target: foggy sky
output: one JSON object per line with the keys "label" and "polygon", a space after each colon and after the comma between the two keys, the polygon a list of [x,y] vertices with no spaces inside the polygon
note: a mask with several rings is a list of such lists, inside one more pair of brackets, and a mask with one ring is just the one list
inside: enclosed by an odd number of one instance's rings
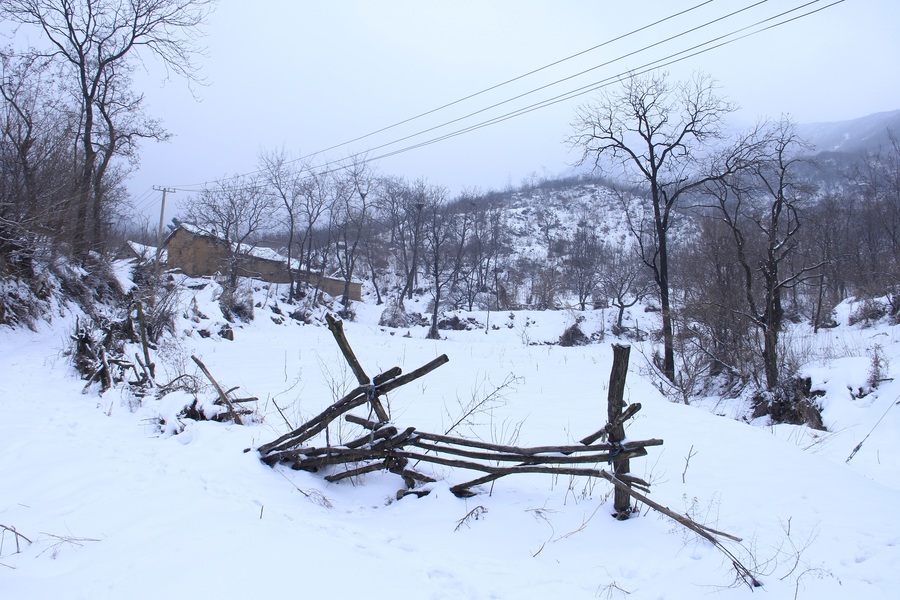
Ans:
{"label": "foggy sky", "polygon": [[[564,0],[553,2],[530,0],[346,0],[308,1],[280,0],[221,0],[206,27],[206,57],[199,59],[207,84],[190,90],[183,80],[161,81],[164,73],[150,61],[137,80],[149,110],[174,135],[169,143],[143,145],[141,166],[128,185],[139,212],[159,211],[159,194],[151,186],[182,187],[170,201],[166,219],[201,183],[257,169],[259,152],[282,148],[295,157],[314,154],[319,163],[367,152],[372,157],[413,145],[587,85],[615,78],[661,58],[724,35],[804,4],[804,0],[772,0],[652,48],[643,48],[757,3],[753,0],[715,0],[681,16],[460,103],[352,143],[322,151],[431,110],[598,45],[686,9],[703,4],[703,0],[646,0],[639,2]],[[718,80],[723,94],[742,108],[732,119],[736,125],[785,113],[802,123],[844,120],[899,108],[900,4],[894,0],[847,0],[825,10],[665,67],[673,79],[686,79],[699,69]],[[438,143],[376,161],[378,171],[447,186],[453,194],[465,188],[501,189],[532,176],[553,176],[566,171],[577,157],[565,145],[576,106],[596,96],[594,92]],[[588,69],[587,73],[468,118],[464,116]],[[766,25],[829,5],[835,0],[824,0]],[[455,119],[461,121],[418,136],[413,135]]]}

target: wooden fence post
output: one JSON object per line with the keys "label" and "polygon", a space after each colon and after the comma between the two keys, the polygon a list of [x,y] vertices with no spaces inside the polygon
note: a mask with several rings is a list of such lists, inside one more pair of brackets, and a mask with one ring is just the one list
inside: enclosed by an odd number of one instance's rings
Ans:
{"label": "wooden fence post", "polygon": [[[611,426],[608,435],[608,441],[612,444],[617,444],[625,439],[624,424],[619,421],[624,405],[624,392],[630,353],[630,346],[613,344],[613,360],[608,391],[608,422]],[[620,520],[627,520],[631,515],[630,495],[617,487],[614,494],[614,517]],[[626,458],[622,459],[612,458],[613,473],[617,477],[630,471],[630,461]]]}

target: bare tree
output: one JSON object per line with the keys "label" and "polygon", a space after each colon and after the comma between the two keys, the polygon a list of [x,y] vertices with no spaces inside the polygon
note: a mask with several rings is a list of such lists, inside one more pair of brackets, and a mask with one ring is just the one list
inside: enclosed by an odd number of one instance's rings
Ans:
{"label": "bare tree", "polygon": [[642,259],[652,272],[660,297],[664,346],[663,373],[673,382],[675,377],[673,328],[668,236],[677,203],[685,194],[704,183],[699,163],[710,144],[722,138],[724,118],[734,107],[718,96],[714,82],[710,78],[698,74],[692,80],[672,85],[665,74],[636,75],[624,80],[621,90],[605,93],[595,102],[581,106],[576,113],[570,144],[582,150],[581,163],[591,164],[603,174],[623,174],[631,183],[640,186],[646,196],[648,220],[638,217],[632,206],[623,207],[634,217],[628,220],[638,241]]}
{"label": "bare tree", "polygon": [[227,250],[229,261],[229,285],[232,292],[237,289],[237,279],[241,271],[241,257],[252,249],[255,237],[267,228],[272,223],[277,206],[272,195],[265,192],[263,185],[259,182],[246,176],[236,176],[219,181],[212,187],[205,189],[197,196],[189,199],[185,207],[186,219],[209,234],[222,240]]}
{"label": "bare tree", "polygon": [[349,294],[350,284],[356,272],[357,262],[361,255],[360,243],[371,233],[374,208],[374,197],[369,197],[378,182],[366,160],[356,160],[342,172],[336,183],[336,195],[337,201],[334,206],[334,217],[332,221],[337,242],[336,257],[344,282],[344,289],[342,297],[343,311],[345,317],[350,317],[350,301]]}
{"label": "bare tree", "polygon": [[414,190],[417,184],[412,184],[400,177],[391,176],[382,179],[378,187],[379,198],[378,203],[385,219],[389,234],[388,248],[403,282],[397,298],[398,306],[403,307],[404,298],[408,292],[411,299],[413,283],[418,261],[419,240],[421,229],[421,210],[424,206],[424,200],[417,201]]}
{"label": "bare tree", "polygon": [[[473,310],[477,302],[487,308],[494,304],[496,309],[497,286],[505,239],[505,233],[500,210],[489,205],[487,200],[475,189],[467,193],[472,207],[472,218],[465,244],[461,246],[462,260],[458,277],[457,294],[468,310]],[[487,302],[492,295],[495,302]]]}
{"label": "bare tree", "polygon": [[432,339],[439,339],[438,322],[441,304],[444,298],[444,293],[454,277],[453,268],[455,264],[455,233],[452,212],[446,209],[446,189],[436,186],[429,186],[425,198],[424,238],[425,266],[431,280],[431,290],[433,305],[431,324],[427,338]]}
{"label": "bare tree", "polygon": [[113,190],[122,183],[128,171],[119,162],[119,168],[111,168],[114,158],[121,157],[131,166],[137,163],[137,145],[140,140],[166,141],[170,137],[164,130],[160,122],[145,115],[143,108],[143,96],[132,92],[130,64],[111,64],[102,74],[95,101],[98,118],[96,144],[96,159],[91,182],[92,201],[91,214],[93,248],[100,250],[108,232],[104,228],[105,223],[101,216],[113,212],[106,206],[115,206],[117,197]]}
{"label": "bare tree", "polygon": [[398,177],[386,177],[381,180],[379,187],[379,203],[386,217],[390,237],[388,246],[403,279],[403,285],[398,294],[398,304],[402,309],[404,297],[412,299],[417,283],[422,251],[423,225],[423,212],[426,205],[427,182],[422,179],[410,182]]}
{"label": "bare tree", "polygon": [[57,243],[68,241],[65,212],[67,206],[69,157],[67,152],[73,130],[74,118],[65,98],[54,92],[56,81],[50,62],[33,55],[18,55],[0,50],[0,132],[3,180],[0,201],[0,218],[3,222],[3,239],[17,244],[39,235],[51,235]]}
{"label": "bare tree", "polygon": [[[264,180],[269,192],[279,201],[283,212],[283,222],[287,231],[286,258],[286,267],[289,285],[289,300],[293,301],[296,293],[295,286],[294,247],[297,234],[298,225],[304,206],[309,202],[305,200],[308,182],[304,180],[303,173],[306,169],[305,165],[296,166],[282,149],[260,154],[259,159]],[[300,243],[301,257],[300,261],[302,265],[302,252],[305,244]]]}
{"label": "bare tree", "polygon": [[760,126],[743,139],[728,154],[728,161],[735,162],[731,157],[741,156],[739,167],[732,175],[707,185],[707,190],[716,200],[720,215],[731,232],[740,272],[745,305],[743,312],[762,336],[761,353],[767,389],[772,390],[780,383],[779,336],[784,320],[784,294],[815,272],[821,265],[792,265],[791,260],[797,252],[804,205],[813,197],[814,188],[795,173],[801,161],[797,154],[806,146],[798,137],[792,122],[783,118],[777,122]]}
{"label": "bare tree", "polygon": [[[683,290],[681,349],[684,363],[694,365],[693,371],[704,371],[712,376],[727,375],[720,383],[735,383],[734,378],[741,384],[751,380],[760,382],[760,368],[754,357],[758,356],[755,329],[745,316],[743,275],[731,230],[715,209],[701,211],[697,218],[696,236],[683,249],[679,263],[679,277]],[[682,389],[686,398],[694,390]],[[688,376],[685,383],[690,383],[692,378]]]}
{"label": "bare tree", "polygon": [[815,296],[811,319],[815,333],[821,327],[833,323],[831,309],[848,296],[851,282],[857,278],[851,274],[852,257],[860,254],[861,238],[857,236],[862,215],[858,201],[853,194],[844,195],[834,189],[825,193],[807,211],[808,226],[801,232],[802,238],[800,248],[807,264],[821,263],[822,267],[812,282]]}
{"label": "bare tree", "polygon": [[53,60],[63,68],[63,77],[80,106],[81,116],[77,137],[79,152],[73,189],[76,200],[73,237],[77,254],[83,255],[99,242],[97,227],[88,227],[88,219],[100,220],[94,193],[98,164],[105,170],[104,151],[115,153],[117,131],[122,131],[122,123],[110,127],[106,119],[130,113],[126,108],[140,105],[130,93],[130,83],[124,75],[135,61],[152,56],[162,61],[167,70],[194,80],[196,76],[194,40],[212,5],[212,0],[39,0],[6,0],[0,4],[0,17],[26,29],[23,34],[43,41],[44,47],[30,49],[30,53]]}
{"label": "bare tree", "polygon": [[614,334],[619,335],[623,330],[624,311],[641,301],[652,291],[653,284],[631,244],[603,243],[600,251],[602,263],[599,280],[599,288],[601,293],[607,297],[612,305],[617,308],[616,326],[613,330]]}
{"label": "bare tree", "polygon": [[863,246],[857,262],[861,268],[857,274],[864,286],[864,291],[873,295],[896,294],[900,281],[900,137],[888,131],[889,146],[866,154],[851,174],[850,181],[851,187],[859,198],[863,216],[860,225],[859,237]]}
{"label": "bare tree", "polygon": [[572,237],[567,240],[567,251],[563,259],[563,270],[569,287],[575,293],[580,309],[584,312],[588,300],[596,290],[601,280],[602,258],[602,244],[592,223],[593,219],[587,217],[580,220]]}

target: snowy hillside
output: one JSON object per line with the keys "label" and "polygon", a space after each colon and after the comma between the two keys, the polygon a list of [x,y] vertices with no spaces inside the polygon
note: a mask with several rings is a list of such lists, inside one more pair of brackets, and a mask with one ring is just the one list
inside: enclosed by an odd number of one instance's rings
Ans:
{"label": "snowy hillside", "polygon": [[[771,598],[895,598],[900,578],[900,522],[892,514],[900,499],[900,408],[889,410],[900,394],[900,328],[881,322],[866,328],[846,325],[851,306],[841,306],[841,327],[815,335],[797,328],[792,340],[805,348],[814,389],[821,390],[827,433],[786,425],[747,424],[731,418],[738,408],[711,399],[700,407],[668,402],[652,384],[642,344],[633,345],[625,399],[645,407],[626,429],[630,439],[663,438],[666,443],[632,462],[632,473],[651,482],[653,500],[744,541],[724,543],[764,584],[754,592],[737,579],[730,562],[707,542],[645,507],[624,523],[611,518],[610,486],[606,481],[544,475],[513,475],[482,487],[479,496],[458,500],[448,489],[469,476],[449,467],[435,467],[429,496],[394,499],[403,484],[398,476],[382,471],[331,484],[321,474],[268,468],[253,450],[324,409],[354,383],[328,329],[287,319],[278,290],[257,285],[254,321],[234,326],[233,342],[216,334],[225,323],[215,300],[220,289],[208,280],[184,281],[176,335],[154,357],[162,383],[182,372],[197,374],[189,355],[199,356],[222,385],[259,398],[255,417],[248,426],[176,418],[187,393],[139,399],[119,387],[100,395],[94,386],[83,392],[66,356],[74,317],[59,317],[35,331],[0,330],[0,525],[0,592],[3,598],[76,598],[80,599],[330,597],[512,598],[744,598],[757,592]],[[389,396],[388,407],[396,425],[443,433],[476,403],[484,401],[453,433],[499,443],[527,445],[572,443],[604,425],[613,338],[571,349],[554,345],[562,332],[580,316],[584,332],[600,339],[609,329],[608,310],[460,314],[478,326],[469,331],[445,331],[443,341],[426,340],[424,326],[394,331],[376,326],[381,307],[357,305],[358,322],[344,325],[361,363],[372,373],[399,366],[407,372],[445,352],[450,363]],[[880,386],[867,389],[875,346],[883,360]],[[347,425],[329,431],[332,440],[353,436]],[[844,461],[862,439],[865,443],[849,464]],[[653,316],[636,311],[629,318],[648,321]]]}
{"label": "snowy hillside", "polygon": [[854,153],[875,152],[881,147],[887,148],[890,144],[888,132],[892,130],[896,136],[900,130],[900,110],[874,114],[852,120],[828,123],[811,123],[798,125],[798,134],[813,145],[815,152],[831,152]]}

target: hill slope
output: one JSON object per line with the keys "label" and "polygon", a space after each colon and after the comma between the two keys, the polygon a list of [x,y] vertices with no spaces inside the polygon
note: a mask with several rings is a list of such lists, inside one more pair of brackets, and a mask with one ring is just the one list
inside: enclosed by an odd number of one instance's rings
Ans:
{"label": "hill slope", "polygon": [[895,135],[900,135],[900,110],[878,113],[855,119],[839,122],[802,124],[798,125],[798,134],[812,144],[817,152],[837,152],[855,154],[877,151],[879,147],[888,147],[890,143],[888,132],[893,131]]}
{"label": "hill slope", "polygon": [[[126,598],[273,597],[293,595],[337,597],[405,595],[433,598],[693,598],[715,590],[717,598],[745,598],[748,594],[721,553],[668,520],[642,510],[626,523],[613,520],[606,482],[537,475],[504,478],[469,500],[456,499],[447,489],[467,476],[451,468],[438,468],[428,497],[393,499],[402,484],[397,476],[379,472],[331,485],[319,474],[268,468],[243,448],[259,446],[326,407],[353,380],[327,329],[278,318],[279,290],[257,286],[255,321],[234,327],[234,341],[198,333],[218,330],[217,286],[201,280],[185,282],[177,334],[156,357],[163,382],[185,368],[189,354],[199,355],[221,383],[259,397],[259,421],[245,427],[182,418],[183,432],[158,424],[186,399],[176,394],[140,402],[118,387],[101,396],[74,378],[63,353],[73,323],[60,319],[36,332],[0,330],[0,481],[0,521],[4,526],[0,576],[4,597]],[[646,375],[645,347],[634,344],[625,399],[645,405],[628,430],[629,438],[663,437],[665,445],[632,462],[632,471],[652,482],[654,500],[745,540],[728,547],[756,572],[771,598],[893,598],[900,580],[900,523],[890,515],[899,502],[900,412],[886,412],[900,393],[900,377],[860,399],[851,392],[865,376],[868,349],[877,341],[888,360],[888,377],[900,368],[900,328],[884,324],[862,330],[844,325],[828,333],[846,346],[850,359],[811,361],[807,370],[824,391],[825,418],[835,433],[823,435],[793,426],[759,427],[716,416],[715,411],[667,402]],[[588,334],[600,331],[602,312],[470,313],[485,329],[447,332],[445,341],[426,340],[424,326],[396,332],[375,326],[381,307],[359,305],[359,323],[346,323],[347,334],[362,364],[375,373],[399,364],[406,372],[445,352],[451,361],[427,377],[391,395],[388,406],[397,425],[443,432],[476,401],[493,398],[458,425],[455,433],[491,441],[529,445],[573,441],[603,425],[611,352],[606,343],[574,348],[549,345],[579,315]],[[884,413],[883,420],[850,464],[843,460]],[[30,539],[17,554],[12,528]],[[353,435],[335,428],[331,439]]]}

